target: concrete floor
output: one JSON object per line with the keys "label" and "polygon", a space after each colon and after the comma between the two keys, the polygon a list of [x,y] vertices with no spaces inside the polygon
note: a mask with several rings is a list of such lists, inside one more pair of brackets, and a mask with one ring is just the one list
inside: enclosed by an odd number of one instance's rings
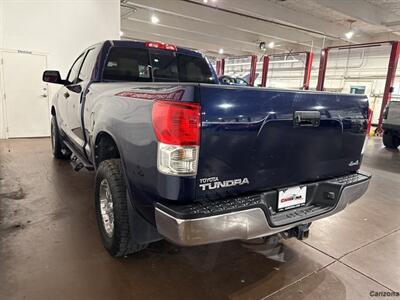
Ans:
{"label": "concrete floor", "polygon": [[164,242],[155,243],[143,253],[120,259],[112,259],[102,247],[95,220],[93,201],[93,174],[86,171],[74,172],[68,162],[52,160],[49,139],[0,140],[0,299],[266,299],[368,299],[371,291],[400,291],[400,152],[383,149],[380,139],[370,138],[365,155],[363,169],[374,175],[368,192],[363,198],[338,215],[316,222],[312,225],[309,239],[304,242],[293,240],[282,241],[274,249],[270,249],[258,240],[247,243],[237,241],[191,248],[179,248]]}

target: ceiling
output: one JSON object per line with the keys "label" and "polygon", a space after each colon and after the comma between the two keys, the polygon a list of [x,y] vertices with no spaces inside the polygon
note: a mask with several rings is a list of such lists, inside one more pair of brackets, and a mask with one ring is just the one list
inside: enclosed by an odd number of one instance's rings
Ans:
{"label": "ceiling", "polygon": [[[235,56],[264,53],[259,48],[259,42],[274,43],[274,47],[265,49],[267,53],[276,53],[290,51],[303,51],[311,48],[318,49],[326,46],[400,39],[400,0],[251,0],[245,1],[239,0],[121,0],[121,29],[124,39],[153,40],[171,43],[184,47],[198,49],[209,55],[218,56]],[[350,31],[354,32],[354,36],[350,40],[346,38],[345,33]],[[156,24],[152,22],[152,15],[159,19]],[[223,48],[223,55],[218,53]]]}

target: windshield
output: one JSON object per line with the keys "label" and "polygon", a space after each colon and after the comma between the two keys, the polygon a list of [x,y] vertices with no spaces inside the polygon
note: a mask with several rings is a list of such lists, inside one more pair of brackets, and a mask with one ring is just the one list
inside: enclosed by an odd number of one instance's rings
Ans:
{"label": "windshield", "polygon": [[154,81],[157,82],[185,82],[208,83],[215,83],[214,79],[209,66],[204,58],[182,54],[172,51],[153,49],[139,49],[131,48],[115,47],[110,50],[103,73],[103,79],[109,81],[125,81],[148,82]]}

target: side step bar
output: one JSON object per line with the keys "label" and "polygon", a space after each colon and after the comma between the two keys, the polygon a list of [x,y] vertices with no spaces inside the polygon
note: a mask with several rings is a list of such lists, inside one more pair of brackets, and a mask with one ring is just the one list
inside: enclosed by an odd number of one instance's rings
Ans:
{"label": "side step bar", "polygon": [[69,142],[64,140],[64,143],[72,153],[71,156],[71,164],[74,170],[78,172],[79,171],[83,168],[85,168],[89,170],[94,170],[94,168],[92,164],[83,156],[77,151],[75,149]]}

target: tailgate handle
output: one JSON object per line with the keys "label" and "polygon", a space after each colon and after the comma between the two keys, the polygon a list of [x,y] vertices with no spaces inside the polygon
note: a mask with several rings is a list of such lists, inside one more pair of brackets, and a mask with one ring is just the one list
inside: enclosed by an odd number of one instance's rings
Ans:
{"label": "tailgate handle", "polygon": [[295,111],[294,114],[293,119],[295,128],[296,127],[318,127],[320,124],[320,112],[318,111]]}

